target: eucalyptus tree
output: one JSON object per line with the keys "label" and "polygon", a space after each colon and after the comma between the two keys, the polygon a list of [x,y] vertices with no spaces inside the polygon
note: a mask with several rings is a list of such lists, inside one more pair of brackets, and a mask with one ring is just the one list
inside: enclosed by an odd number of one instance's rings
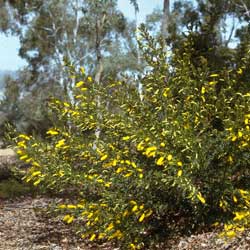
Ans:
{"label": "eucalyptus tree", "polygon": [[[62,89],[56,93],[67,98],[70,96],[75,79],[70,77],[71,73],[65,70],[65,63],[69,64],[77,69],[83,65],[87,73],[93,76],[94,80],[99,83],[110,77],[115,78],[119,77],[120,73],[126,71],[132,72],[137,71],[140,67],[137,62],[137,51],[135,35],[135,25],[127,21],[122,13],[117,7],[117,0],[98,0],[94,1],[88,0],[50,0],[46,1],[40,0],[32,1],[28,0],[20,1],[15,0],[11,1],[5,0],[1,0],[1,11],[4,15],[0,22],[0,27],[3,32],[15,34],[19,37],[21,46],[19,55],[27,61],[28,65],[25,71],[28,74],[23,74],[18,83],[24,85],[24,94],[33,96],[40,95],[43,91],[45,100],[36,99],[45,103],[49,95],[54,95],[53,90],[60,88]],[[132,1],[135,7],[137,7],[136,1]]]}

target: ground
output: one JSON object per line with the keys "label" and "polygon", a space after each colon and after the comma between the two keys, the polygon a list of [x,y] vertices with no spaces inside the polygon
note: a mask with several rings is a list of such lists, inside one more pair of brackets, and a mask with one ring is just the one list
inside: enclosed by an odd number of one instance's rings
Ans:
{"label": "ground", "polygon": [[52,201],[47,198],[40,198],[23,197],[12,201],[2,200],[0,204],[0,250],[68,250],[89,249],[81,242],[76,242],[75,238],[72,235],[70,229],[59,220],[55,218],[50,218],[44,215],[44,208]]}

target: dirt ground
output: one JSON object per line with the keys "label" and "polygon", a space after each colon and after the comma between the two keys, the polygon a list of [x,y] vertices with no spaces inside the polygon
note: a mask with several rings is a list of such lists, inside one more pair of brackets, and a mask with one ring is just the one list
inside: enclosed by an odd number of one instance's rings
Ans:
{"label": "dirt ground", "polygon": [[0,250],[71,250],[90,249],[81,242],[76,242],[76,241],[69,228],[61,222],[61,220],[54,218],[45,218],[39,215],[51,201],[45,198],[37,198],[33,199],[29,197],[25,197],[12,201],[0,200]]}

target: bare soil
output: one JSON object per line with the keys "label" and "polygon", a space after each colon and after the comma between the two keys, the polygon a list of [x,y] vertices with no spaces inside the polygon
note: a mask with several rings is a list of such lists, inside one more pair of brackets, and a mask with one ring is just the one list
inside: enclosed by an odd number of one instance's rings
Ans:
{"label": "bare soil", "polygon": [[2,200],[0,203],[0,250],[80,250],[91,249],[78,238],[74,235],[72,230],[67,226],[58,218],[51,218],[44,215],[46,208],[52,201],[51,199],[39,197],[37,198],[23,197],[13,201]]}

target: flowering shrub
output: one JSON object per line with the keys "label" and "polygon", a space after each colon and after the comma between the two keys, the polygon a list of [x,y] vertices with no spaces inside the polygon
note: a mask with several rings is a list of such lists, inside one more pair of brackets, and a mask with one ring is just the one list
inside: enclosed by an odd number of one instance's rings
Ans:
{"label": "flowering shrub", "polygon": [[185,45],[184,53],[177,52],[168,59],[162,42],[156,41],[144,30],[139,41],[140,48],[148,65],[139,83],[113,82],[103,85],[96,85],[90,76],[86,75],[83,68],[78,72],[69,67],[77,81],[71,101],[52,100],[50,107],[56,119],[54,127],[47,131],[47,140],[43,141],[27,135],[18,135],[18,152],[20,159],[32,165],[25,180],[59,193],[67,193],[72,195],[72,204],[58,204],[58,212],[63,214],[65,223],[81,225],[79,231],[82,237],[92,241],[111,241],[127,249],[136,249],[149,248],[154,241],[167,236],[181,218],[188,218],[186,226],[191,228],[203,223],[212,223],[228,215],[229,219],[235,215],[234,222],[238,224],[242,223],[241,229],[249,224],[249,181],[249,151],[250,95],[245,88],[238,88],[240,76],[244,71],[244,63],[235,69],[213,72],[204,64],[197,68],[192,65],[189,50],[189,43]]}

